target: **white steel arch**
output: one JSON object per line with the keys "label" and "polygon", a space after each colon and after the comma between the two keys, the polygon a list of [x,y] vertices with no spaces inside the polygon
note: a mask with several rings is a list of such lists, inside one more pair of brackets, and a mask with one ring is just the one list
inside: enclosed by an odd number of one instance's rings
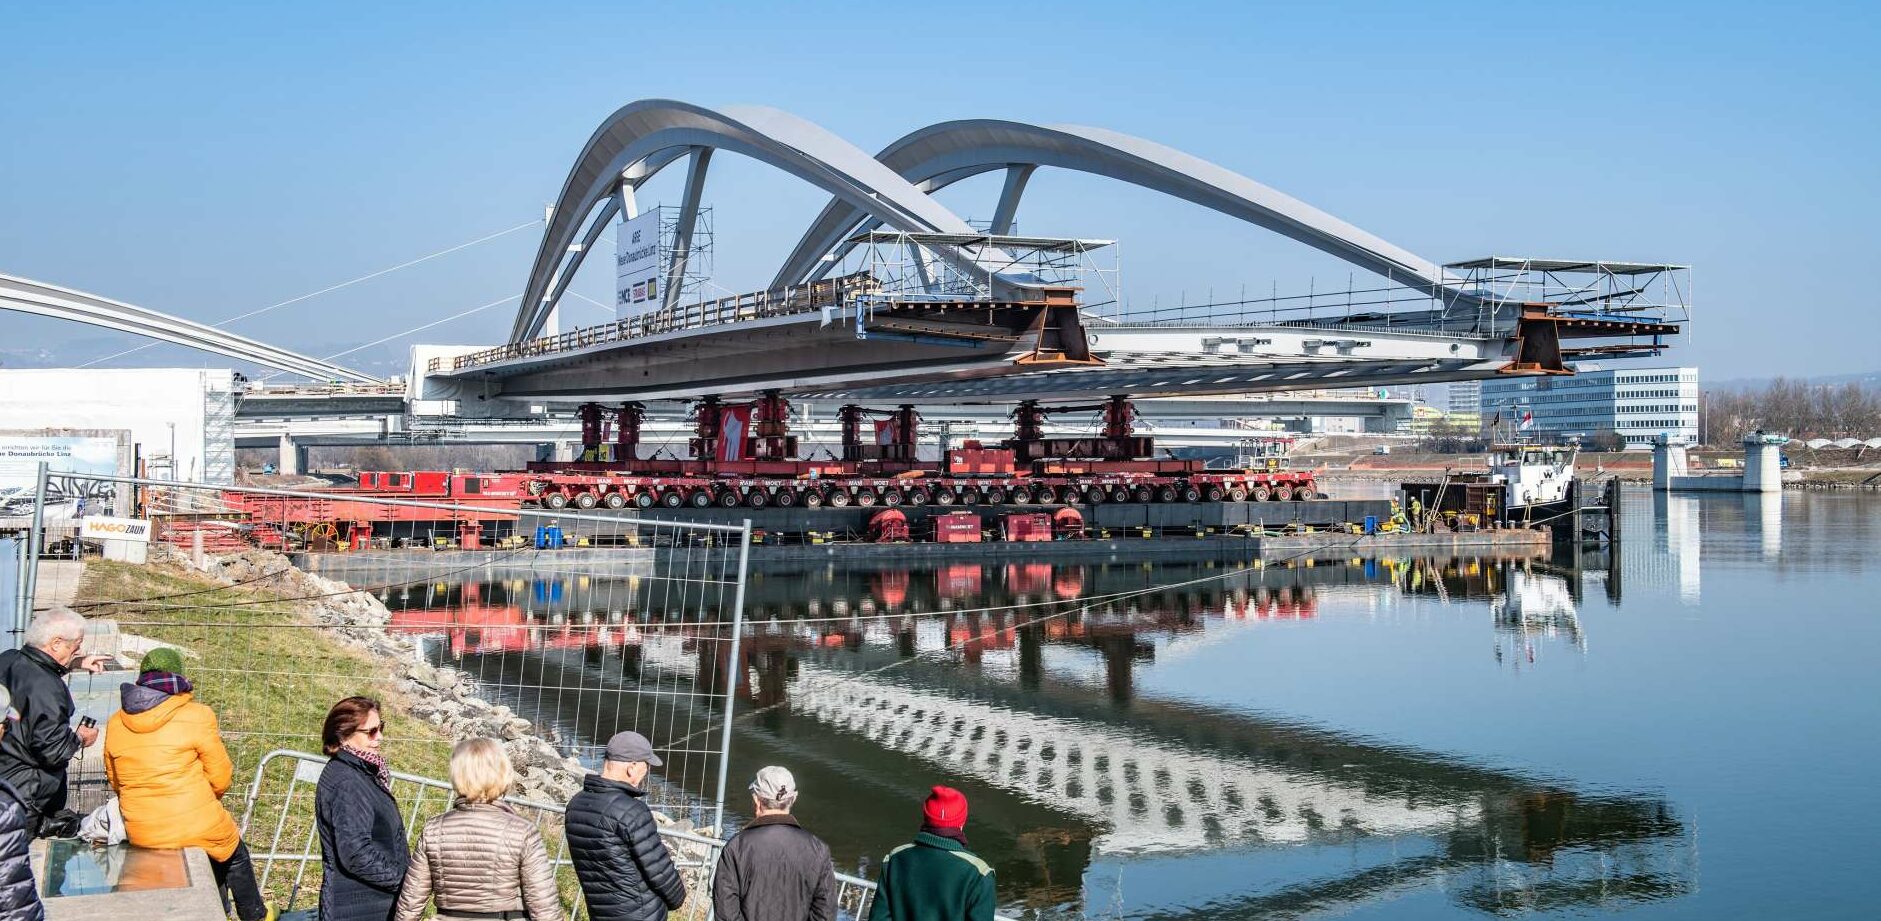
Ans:
{"label": "white steel arch", "polygon": [[213,327],[95,295],[34,280],[0,273],[0,309],[80,322],[204,350],[319,380],[361,383],[381,383],[378,378],[319,359],[281,349]]}
{"label": "white steel arch", "polygon": [[[510,339],[515,343],[537,336],[560,295],[607,220],[621,204],[621,191],[631,192],[666,165],[700,151],[727,150],[757,159],[822,188],[857,214],[906,232],[974,233],[967,223],[872,156],[820,127],[788,113],[764,107],[736,106],[715,110],[673,100],[653,99],[632,102],[610,115],[592,135],[569,173],[544,232]],[[696,196],[700,182],[688,181],[688,197]],[[682,203],[682,213],[696,210],[696,200]],[[605,204],[605,210],[590,223],[589,214]]]}
{"label": "white steel arch", "polygon": [[[972,175],[1006,169],[1007,180],[995,213],[995,232],[1007,232],[1030,173],[1038,166],[1050,166],[1105,176],[1175,196],[1283,234],[1373,272],[1408,285],[1450,289],[1454,281],[1439,266],[1277,190],[1215,164],[1155,142],[1104,129],[1072,125],[1047,126],[1006,120],[976,119],[940,123],[916,131],[887,146],[878,156],[882,163],[929,194]],[[870,217],[842,200],[833,200],[823,210],[780,269],[774,285],[794,284],[818,278],[832,263],[822,260],[824,254],[847,251],[846,240]]]}

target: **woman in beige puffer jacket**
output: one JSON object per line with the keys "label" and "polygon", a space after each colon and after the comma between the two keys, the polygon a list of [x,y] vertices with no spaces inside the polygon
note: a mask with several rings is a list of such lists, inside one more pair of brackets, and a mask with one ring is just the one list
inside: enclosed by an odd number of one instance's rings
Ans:
{"label": "woman in beige puffer jacket", "polygon": [[536,825],[499,802],[514,781],[514,771],[501,745],[491,738],[475,738],[458,743],[451,756],[450,773],[457,800],[451,810],[428,821],[412,849],[394,921],[419,921],[428,901],[436,900],[439,921],[462,917],[485,919],[508,916],[536,921],[564,921],[552,866]]}

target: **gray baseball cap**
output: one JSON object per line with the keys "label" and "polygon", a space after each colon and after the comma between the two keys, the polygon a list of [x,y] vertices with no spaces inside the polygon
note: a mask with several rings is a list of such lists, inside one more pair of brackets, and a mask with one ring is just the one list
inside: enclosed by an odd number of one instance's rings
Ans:
{"label": "gray baseball cap", "polygon": [[772,765],[762,768],[757,774],[750,786],[751,791],[765,801],[787,807],[793,804],[799,793],[792,773],[784,767]]}
{"label": "gray baseball cap", "polygon": [[645,762],[652,766],[662,766],[663,762],[654,752],[649,740],[641,734],[629,730],[614,734],[608,741],[605,750],[605,760],[624,763],[637,762]]}

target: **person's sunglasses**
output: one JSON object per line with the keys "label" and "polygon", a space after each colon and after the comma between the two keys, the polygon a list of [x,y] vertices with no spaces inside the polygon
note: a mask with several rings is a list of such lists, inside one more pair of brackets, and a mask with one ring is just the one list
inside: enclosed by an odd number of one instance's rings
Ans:
{"label": "person's sunglasses", "polygon": [[383,733],[383,723],[369,728],[362,728],[358,731],[367,736],[373,738],[380,738]]}

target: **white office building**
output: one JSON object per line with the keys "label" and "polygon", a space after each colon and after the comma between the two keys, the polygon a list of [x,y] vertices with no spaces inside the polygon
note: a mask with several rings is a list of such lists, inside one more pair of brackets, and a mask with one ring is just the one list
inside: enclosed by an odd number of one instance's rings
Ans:
{"label": "white office building", "polygon": [[[1481,385],[1481,411],[1486,429],[1493,426],[1492,438],[1512,435],[1547,440],[1585,440],[1606,432],[1618,433],[1627,449],[1649,449],[1656,436],[1667,435],[1676,443],[1696,443],[1698,434],[1699,370],[1691,367],[1602,369],[1583,363],[1576,375],[1553,377],[1519,376],[1486,380]],[[1522,419],[1532,413],[1532,421],[1524,432],[1521,428]]]}
{"label": "white office building", "polygon": [[1482,396],[1482,381],[1457,381],[1447,384],[1447,412],[1451,414],[1476,414],[1480,412]]}

